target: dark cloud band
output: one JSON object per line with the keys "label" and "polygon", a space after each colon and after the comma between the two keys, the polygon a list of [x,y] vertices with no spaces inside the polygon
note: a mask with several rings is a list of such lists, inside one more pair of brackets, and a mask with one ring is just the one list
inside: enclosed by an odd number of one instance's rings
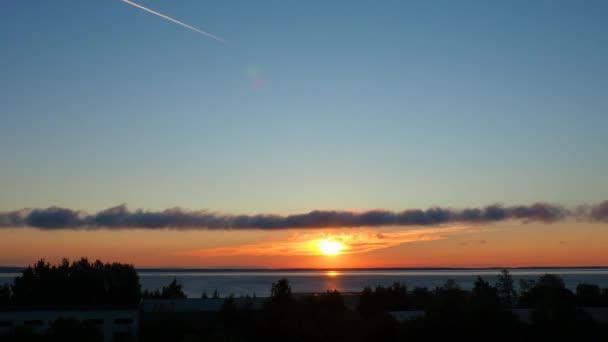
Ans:
{"label": "dark cloud band", "polygon": [[92,214],[66,208],[52,207],[44,209],[24,209],[15,211],[0,213],[0,227],[31,227],[44,230],[63,229],[75,229],[79,230],[96,229],[224,229],[228,230],[249,229],[271,230],[288,229],[306,229],[393,226],[428,226],[452,223],[489,223],[510,220],[550,223],[570,217],[585,218],[592,221],[608,222],[608,200],[588,209],[574,212],[557,205],[538,203],[527,206],[510,206],[492,205],[481,208],[473,208],[458,210],[448,208],[434,207],[426,210],[414,209],[399,211],[375,210],[361,212],[345,211],[312,211],[307,213],[284,216],[268,214],[248,215],[227,215],[204,211],[194,211],[175,208],[159,211],[129,210],[124,204]]}

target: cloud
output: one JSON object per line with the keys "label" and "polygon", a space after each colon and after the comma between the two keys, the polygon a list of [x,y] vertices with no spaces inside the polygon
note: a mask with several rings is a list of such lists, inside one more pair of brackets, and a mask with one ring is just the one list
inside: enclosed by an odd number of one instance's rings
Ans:
{"label": "cloud", "polygon": [[46,209],[40,209],[32,210],[24,219],[25,224],[32,227],[42,227],[50,229],[65,228],[75,228],[81,226],[82,222],[80,217],[80,213],[69,209],[54,207]]}
{"label": "cloud", "polygon": [[592,208],[591,208],[589,216],[594,221],[608,222],[608,200],[604,201],[596,206]]}
{"label": "cloud", "polygon": [[45,230],[62,229],[179,229],[239,230],[246,229],[273,230],[290,229],[353,228],[362,227],[411,226],[433,226],[456,223],[489,223],[510,220],[519,220],[525,223],[530,222],[552,223],[569,217],[584,218],[598,222],[608,222],[608,200],[585,211],[571,211],[561,206],[544,203],[536,203],[531,205],[505,206],[495,204],[480,208],[470,208],[459,210],[449,208],[433,207],[425,210],[417,209],[409,209],[401,211],[378,210],[362,211],[323,211],[319,210],[286,216],[273,214],[241,215],[223,214],[202,210],[187,210],[179,208],[172,208],[159,211],[129,210],[125,204],[103,210],[93,214],[67,208],[53,207],[42,209],[24,209],[8,212],[0,213],[0,227],[31,227]]}

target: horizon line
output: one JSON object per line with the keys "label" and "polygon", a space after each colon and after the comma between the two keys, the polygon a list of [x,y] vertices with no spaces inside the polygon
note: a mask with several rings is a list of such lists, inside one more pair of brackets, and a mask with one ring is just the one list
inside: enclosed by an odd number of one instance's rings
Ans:
{"label": "horizon line", "polygon": [[[514,270],[545,269],[608,269],[608,265],[596,266],[519,266],[505,267],[501,266],[483,267],[364,267],[342,268],[247,268],[240,267],[228,268],[213,268],[179,267],[135,267],[136,271],[141,272],[190,272],[267,272],[302,271],[390,271],[409,270],[413,271],[436,270],[503,270],[501,269]],[[16,271],[24,269],[32,265],[26,266],[0,266],[0,273],[13,273],[7,271]]]}

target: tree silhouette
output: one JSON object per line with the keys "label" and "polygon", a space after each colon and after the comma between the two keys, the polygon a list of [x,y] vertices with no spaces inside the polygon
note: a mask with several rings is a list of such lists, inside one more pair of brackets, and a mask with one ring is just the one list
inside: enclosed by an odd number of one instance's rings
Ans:
{"label": "tree silhouette", "polygon": [[413,308],[418,309],[426,309],[432,301],[432,295],[428,288],[424,287],[416,287],[410,294],[410,298]]}
{"label": "tree silhouette", "polygon": [[162,297],[165,298],[187,298],[186,294],[183,291],[183,287],[181,284],[177,282],[176,278],[174,278],[172,282],[167,286],[162,288]]}
{"label": "tree silhouette", "polygon": [[574,295],[570,290],[566,289],[563,281],[559,276],[548,274],[542,276],[535,282],[535,286],[521,295],[520,300],[520,304],[525,307],[534,308],[530,319],[539,324],[553,324],[573,320],[575,316],[576,308],[576,299]]}
{"label": "tree silhouette", "polygon": [[608,288],[603,288],[601,291],[601,306],[608,306]]}
{"label": "tree silhouette", "polygon": [[550,274],[545,274],[538,279],[535,286],[547,288],[563,289],[565,288],[565,284],[562,278],[556,275]]}
{"label": "tree silhouette", "polygon": [[526,305],[525,301],[522,302],[522,298],[525,298],[528,294],[536,285],[536,281],[531,279],[520,279],[519,282],[519,289],[518,306],[522,307],[522,306]]}
{"label": "tree silhouette", "polygon": [[446,319],[461,318],[464,311],[465,311],[467,304],[467,296],[466,292],[461,290],[457,283],[452,279],[448,279],[443,286],[435,289],[435,293],[432,304],[427,312],[428,315],[435,316],[440,319]]}
{"label": "tree silhouette", "polygon": [[478,277],[474,284],[474,287],[471,293],[471,306],[473,310],[479,313],[485,314],[494,313],[499,311],[500,304],[500,300],[498,294],[497,288],[492,286],[486,281],[479,277]]}
{"label": "tree silhouette", "polygon": [[2,284],[4,285],[0,285],[0,306],[4,305],[8,305],[11,301],[12,294],[11,293],[11,288],[9,284]]}
{"label": "tree silhouette", "polygon": [[514,282],[512,277],[507,269],[503,269],[497,278],[496,287],[498,296],[500,300],[501,305],[506,308],[511,308],[516,304],[517,294],[515,290]]}
{"label": "tree silhouette", "polygon": [[337,290],[331,291],[327,290],[326,292],[311,298],[315,298],[315,304],[320,312],[321,311],[325,314],[333,316],[337,315],[346,311],[346,307],[343,299],[341,295]]}
{"label": "tree silhouette", "polygon": [[[140,341],[271,341],[381,341],[442,340],[492,341],[577,340],[605,341],[607,337],[588,320],[575,311],[567,299],[575,296],[563,286],[563,281],[551,275],[533,282],[525,296],[535,312],[532,324],[524,324],[509,310],[501,306],[497,288],[481,278],[477,278],[471,291],[462,290],[452,281],[432,292],[422,287],[408,292],[403,284],[386,287],[365,288],[363,294],[369,295],[370,313],[366,314],[360,309],[352,311],[344,303],[344,299],[338,291],[329,291],[319,294],[294,296],[288,281],[284,278],[272,285],[271,296],[260,310],[228,296],[216,316],[168,317],[142,322]],[[408,302],[411,307],[423,306],[427,315],[402,322],[398,322],[387,312]],[[407,302],[395,306],[399,299],[407,298]]]}
{"label": "tree silhouette", "polygon": [[459,285],[457,283],[454,279],[447,279],[442,288],[444,290],[456,290],[460,289]]}
{"label": "tree silhouette", "polygon": [[586,307],[601,306],[604,304],[602,299],[600,287],[596,285],[583,283],[584,284],[578,284],[576,288],[576,295],[577,305],[582,307]]}
{"label": "tree silhouette", "polygon": [[275,329],[277,334],[288,330],[287,322],[291,322],[291,318],[294,316],[295,301],[293,297],[291,287],[287,278],[283,278],[272,284],[270,297],[265,304],[265,311],[268,317],[268,322],[276,322],[276,324],[281,324],[278,322],[283,322],[281,329]]}
{"label": "tree silhouette", "polygon": [[179,283],[175,277],[167,286],[163,286],[161,290],[157,290],[151,291],[145,290],[142,294],[144,298],[153,298],[174,299],[187,298],[187,295],[184,293],[182,284]]}
{"label": "tree silhouette", "polygon": [[272,284],[271,291],[270,302],[276,305],[282,306],[289,304],[293,301],[292,290],[288,280],[285,277],[276,282]]}
{"label": "tree silhouette", "polygon": [[13,300],[16,305],[76,305],[119,304],[136,305],[139,301],[141,294],[141,288],[138,275],[133,266],[119,263],[105,264],[98,260],[91,264],[86,257],[72,263],[65,259],[59,264],[52,265],[43,259],[25,269],[20,276],[16,277],[12,288]]}
{"label": "tree silhouette", "polygon": [[370,287],[365,287],[360,296],[358,308],[359,312],[366,316],[383,312],[405,310],[411,307],[411,304],[406,285],[396,282],[391,286],[387,287],[381,286],[376,286],[374,290]]}

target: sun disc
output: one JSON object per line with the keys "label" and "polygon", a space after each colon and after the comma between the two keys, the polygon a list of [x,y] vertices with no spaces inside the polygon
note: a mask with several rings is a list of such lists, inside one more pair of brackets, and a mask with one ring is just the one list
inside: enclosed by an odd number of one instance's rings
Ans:
{"label": "sun disc", "polygon": [[319,241],[318,247],[322,254],[327,255],[335,255],[339,253],[344,247],[341,242],[330,240],[323,240]]}

